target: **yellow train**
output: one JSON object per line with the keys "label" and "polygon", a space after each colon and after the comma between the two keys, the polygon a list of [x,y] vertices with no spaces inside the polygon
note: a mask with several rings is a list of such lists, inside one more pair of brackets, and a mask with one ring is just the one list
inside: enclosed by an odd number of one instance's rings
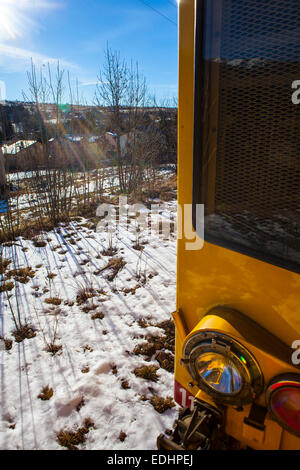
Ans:
{"label": "yellow train", "polygon": [[[299,304],[300,280],[300,108],[298,104],[300,80],[300,4],[298,0],[276,1],[256,0],[179,0],[179,109],[178,202],[184,223],[178,243],[177,290],[177,310],[174,314],[176,330],[175,383],[175,400],[183,408],[171,437],[159,435],[158,449],[205,449],[242,448],[265,449],[300,449],[300,308]],[[192,244],[187,228],[190,223],[197,234]],[[205,214],[201,219],[202,206]]]}

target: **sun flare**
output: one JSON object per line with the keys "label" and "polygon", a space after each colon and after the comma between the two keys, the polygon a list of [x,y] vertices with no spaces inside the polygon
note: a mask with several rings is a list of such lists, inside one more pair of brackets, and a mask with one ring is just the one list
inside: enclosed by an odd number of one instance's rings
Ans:
{"label": "sun flare", "polygon": [[24,36],[27,31],[37,23],[34,19],[36,17],[36,13],[45,8],[49,9],[57,6],[57,3],[49,0],[32,1],[28,0],[0,0],[0,41],[12,40]]}
{"label": "sun flare", "polygon": [[14,39],[17,37],[22,35],[22,31],[20,27],[19,20],[19,12],[17,11],[16,4],[17,2],[9,0],[0,0],[0,39]]}

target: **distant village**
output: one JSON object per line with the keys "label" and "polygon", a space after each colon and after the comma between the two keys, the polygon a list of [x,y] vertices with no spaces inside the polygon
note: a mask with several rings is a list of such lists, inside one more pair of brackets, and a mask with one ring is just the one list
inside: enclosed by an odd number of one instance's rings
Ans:
{"label": "distant village", "polygon": [[[0,104],[0,144],[4,160],[6,173],[11,173],[17,171],[31,171],[43,169],[46,163],[43,154],[44,144],[46,134],[48,143],[48,155],[47,164],[54,168],[62,168],[81,171],[113,165],[116,155],[118,145],[120,146],[121,154],[125,162],[131,147],[132,139],[143,141],[150,132],[155,135],[156,142],[160,142],[156,158],[158,163],[171,163],[176,161],[177,108],[155,107],[144,108],[140,110],[141,117],[138,121],[138,127],[132,132],[126,132],[126,125],[123,132],[118,137],[113,130],[110,109],[97,106],[63,104],[63,105],[44,104],[40,105],[43,125],[36,115],[36,104],[28,102],[6,101]],[[128,112],[124,106],[120,111],[124,123]]]}

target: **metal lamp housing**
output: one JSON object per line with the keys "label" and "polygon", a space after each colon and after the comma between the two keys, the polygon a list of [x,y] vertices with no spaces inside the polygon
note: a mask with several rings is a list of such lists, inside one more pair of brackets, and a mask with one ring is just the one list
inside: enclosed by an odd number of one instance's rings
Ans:
{"label": "metal lamp housing", "polygon": [[[183,361],[190,375],[199,388],[209,395],[217,402],[226,405],[233,405],[239,407],[253,402],[262,393],[264,386],[263,374],[254,356],[240,343],[231,337],[219,332],[203,330],[205,331],[199,331],[188,339],[184,347],[183,354]],[[216,353],[219,357],[221,356],[234,366],[241,379],[241,383],[238,389],[230,392],[224,393],[211,386],[199,373],[197,366],[197,358],[206,353]]]}

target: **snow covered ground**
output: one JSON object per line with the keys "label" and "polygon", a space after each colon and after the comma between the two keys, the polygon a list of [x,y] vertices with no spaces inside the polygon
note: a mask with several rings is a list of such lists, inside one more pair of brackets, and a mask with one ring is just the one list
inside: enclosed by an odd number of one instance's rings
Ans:
{"label": "snow covered ground", "polygon": [[[97,232],[88,220],[79,218],[67,225],[63,224],[35,240],[20,239],[16,242],[2,247],[2,259],[11,261],[2,271],[0,286],[0,336],[5,337],[7,350],[3,350],[5,341],[0,341],[1,397],[0,449],[63,449],[57,435],[66,436],[85,426],[83,441],[76,446],[81,449],[155,449],[158,434],[171,427],[177,414],[177,407],[172,407],[160,414],[150,401],[156,396],[165,398],[173,396],[173,374],[162,367],[153,354],[151,358],[137,353],[137,346],[154,337],[166,343],[165,330],[155,325],[171,318],[170,314],[175,308],[176,258],[176,235],[172,232],[165,240],[163,235],[145,230],[136,235],[130,229],[136,222],[134,217],[116,227],[112,236],[104,230]],[[17,343],[13,335],[15,328],[11,312],[17,317],[20,311],[21,322],[36,329],[35,336]],[[170,201],[155,215],[166,221],[176,216],[176,201]],[[142,366],[156,366],[157,382],[138,376],[133,371]],[[50,399],[44,400],[38,397],[47,385]],[[143,250],[134,249],[138,238]],[[88,417],[94,425],[84,426]],[[171,346],[167,343],[168,355],[172,355]],[[113,245],[113,252],[107,252],[109,245]],[[53,345],[58,351],[53,355]],[[31,267],[22,271],[13,270]]]}

